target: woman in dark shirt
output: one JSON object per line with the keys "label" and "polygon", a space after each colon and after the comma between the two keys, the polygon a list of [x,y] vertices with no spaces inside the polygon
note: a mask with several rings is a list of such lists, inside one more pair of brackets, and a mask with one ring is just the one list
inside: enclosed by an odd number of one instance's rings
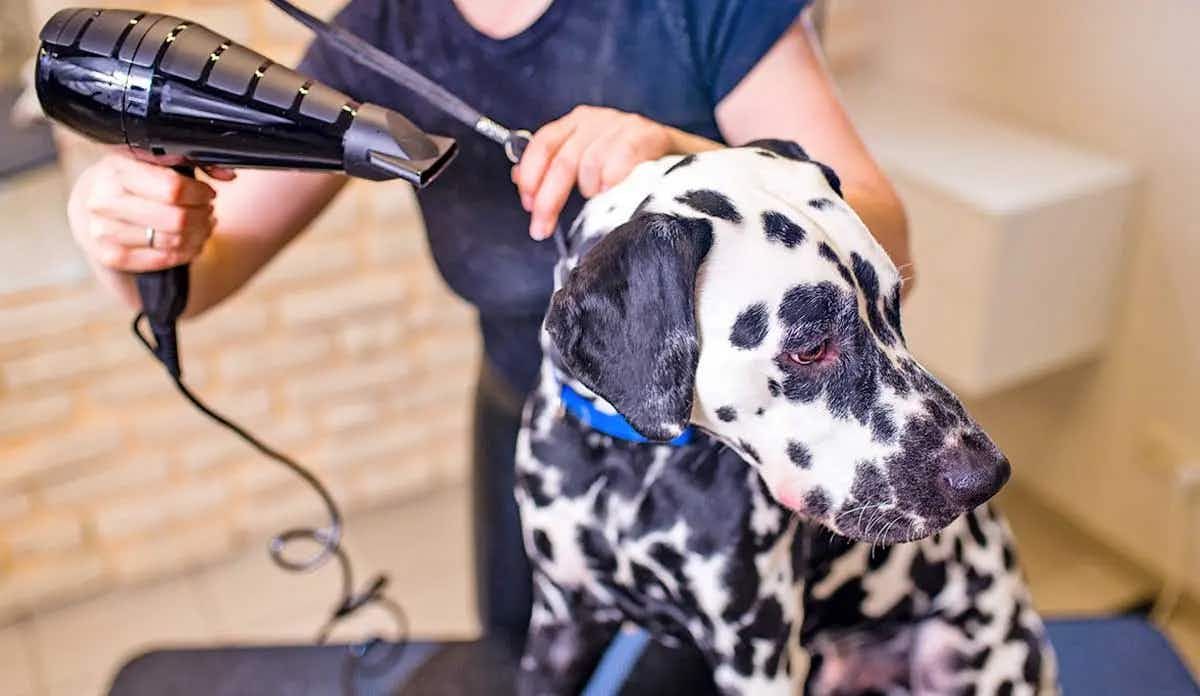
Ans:
{"label": "woman in dark shirt", "polygon": [[[522,396],[533,385],[540,357],[536,333],[551,290],[554,247],[544,241],[561,221],[569,222],[585,199],[619,182],[637,163],[670,154],[695,152],[764,137],[793,139],[838,171],[846,198],[901,267],[909,262],[905,220],[895,193],[861,144],[835,95],[802,12],[806,0],[351,0],[335,21],[421,71],[504,124],[538,128],[520,166],[511,169],[500,148],[432,108],[405,89],[361,68],[323,44],[313,44],[299,69],[362,100],[393,107],[427,130],[457,138],[461,156],[419,199],[434,259],[450,288],[478,307],[485,358],[476,398],[475,437],[476,553],[481,620],[487,630],[524,631],[529,609],[529,578],[512,491],[512,458]],[[69,211],[74,232],[101,280],[134,306],[138,300],[127,273],[192,262],[189,315],[202,312],[237,290],[310,222],[343,186],[344,177],[315,173],[213,170],[211,184],[185,179],[168,170],[114,155],[92,166],[74,186]],[[144,230],[152,226],[161,242],[147,249]]]}

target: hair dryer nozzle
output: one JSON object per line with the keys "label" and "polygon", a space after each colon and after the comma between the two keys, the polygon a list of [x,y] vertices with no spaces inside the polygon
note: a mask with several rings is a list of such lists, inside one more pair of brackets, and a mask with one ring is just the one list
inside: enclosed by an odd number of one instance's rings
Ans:
{"label": "hair dryer nozzle", "polygon": [[365,104],[358,108],[354,121],[344,136],[344,168],[348,174],[362,178],[379,180],[400,177],[419,187],[423,187],[434,179],[458,152],[455,141],[447,137],[427,135],[398,113],[372,104]]}

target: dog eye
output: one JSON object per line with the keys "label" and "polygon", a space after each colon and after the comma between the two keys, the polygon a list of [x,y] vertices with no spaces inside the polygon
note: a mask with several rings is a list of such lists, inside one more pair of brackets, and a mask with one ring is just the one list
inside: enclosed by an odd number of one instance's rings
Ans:
{"label": "dog eye", "polygon": [[800,365],[808,365],[820,360],[825,356],[827,345],[827,341],[823,341],[818,344],[808,349],[798,352],[789,352],[785,354],[785,358],[789,362]]}

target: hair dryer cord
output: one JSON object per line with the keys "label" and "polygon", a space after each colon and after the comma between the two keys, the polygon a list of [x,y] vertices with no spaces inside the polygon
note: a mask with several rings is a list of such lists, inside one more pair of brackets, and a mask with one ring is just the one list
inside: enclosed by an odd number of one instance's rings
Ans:
{"label": "hair dryer cord", "polygon": [[[318,632],[316,642],[323,645],[336,625],[367,606],[375,605],[386,610],[395,620],[397,628],[396,638],[388,643],[374,637],[362,644],[349,646],[354,669],[368,675],[381,672],[399,660],[407,641],[408,621],[401,607],[385,595],[388,578],[381,574],[375,576],[362,591],[355,591],[352,564],[341,545],[343,530],[342,514],[328,489],[313,472],[288,456],[266,444],[237,424],[204,403],[184,384],[180,374],[166,366],[178,391],[198,410],[240,438],[262,454],[287,468],[304,481],[320,498],[329,517],[329,525],[321,528],[298,527],[285,530],[271,539],[268,549],[272,561],[282,569],[298,573],[314,571],[333,558],[337,559],[341,571],[342,585],[338,602]],[[149,352],[162,362],[165,347],[167,354],[177,355],[176,346],[156,346],[142,329],[145,312],[139,312],[132,322],[132,331]],[[288,546],[305,542],[316,543],[317,551],[307,557],[293,558],[287,552]]]}

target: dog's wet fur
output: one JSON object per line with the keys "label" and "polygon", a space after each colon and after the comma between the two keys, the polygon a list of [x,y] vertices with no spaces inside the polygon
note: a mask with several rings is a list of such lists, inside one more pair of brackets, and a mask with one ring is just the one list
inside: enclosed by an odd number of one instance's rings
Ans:
{"label": "dog's wet fur", "polygon": [[[545,354],[540,385],[527,404],[517,455],[517,497],[534,574],[535,605],[520,683],[526,695],[577,693],[622,622],[636,622],[663,639],[692,641],[707,658],[717,687],[725,694],[1055,694],[1054,660],[1017,568],[1008,525],[985,504],[1009,478],[1009,463],[954,396],[907,352],[900,319],[901,274],[844,200],[836,174],[789,141],[760,141],[747,146],[642,164],[620,185],[589,201],[569,232],[542,338]],[[622,441],[588,429],[561,411],[558,392],[565,382],[602,410],[618,412],[651,441],[667,442],[692,425],[699,434],[685,447]]]}

